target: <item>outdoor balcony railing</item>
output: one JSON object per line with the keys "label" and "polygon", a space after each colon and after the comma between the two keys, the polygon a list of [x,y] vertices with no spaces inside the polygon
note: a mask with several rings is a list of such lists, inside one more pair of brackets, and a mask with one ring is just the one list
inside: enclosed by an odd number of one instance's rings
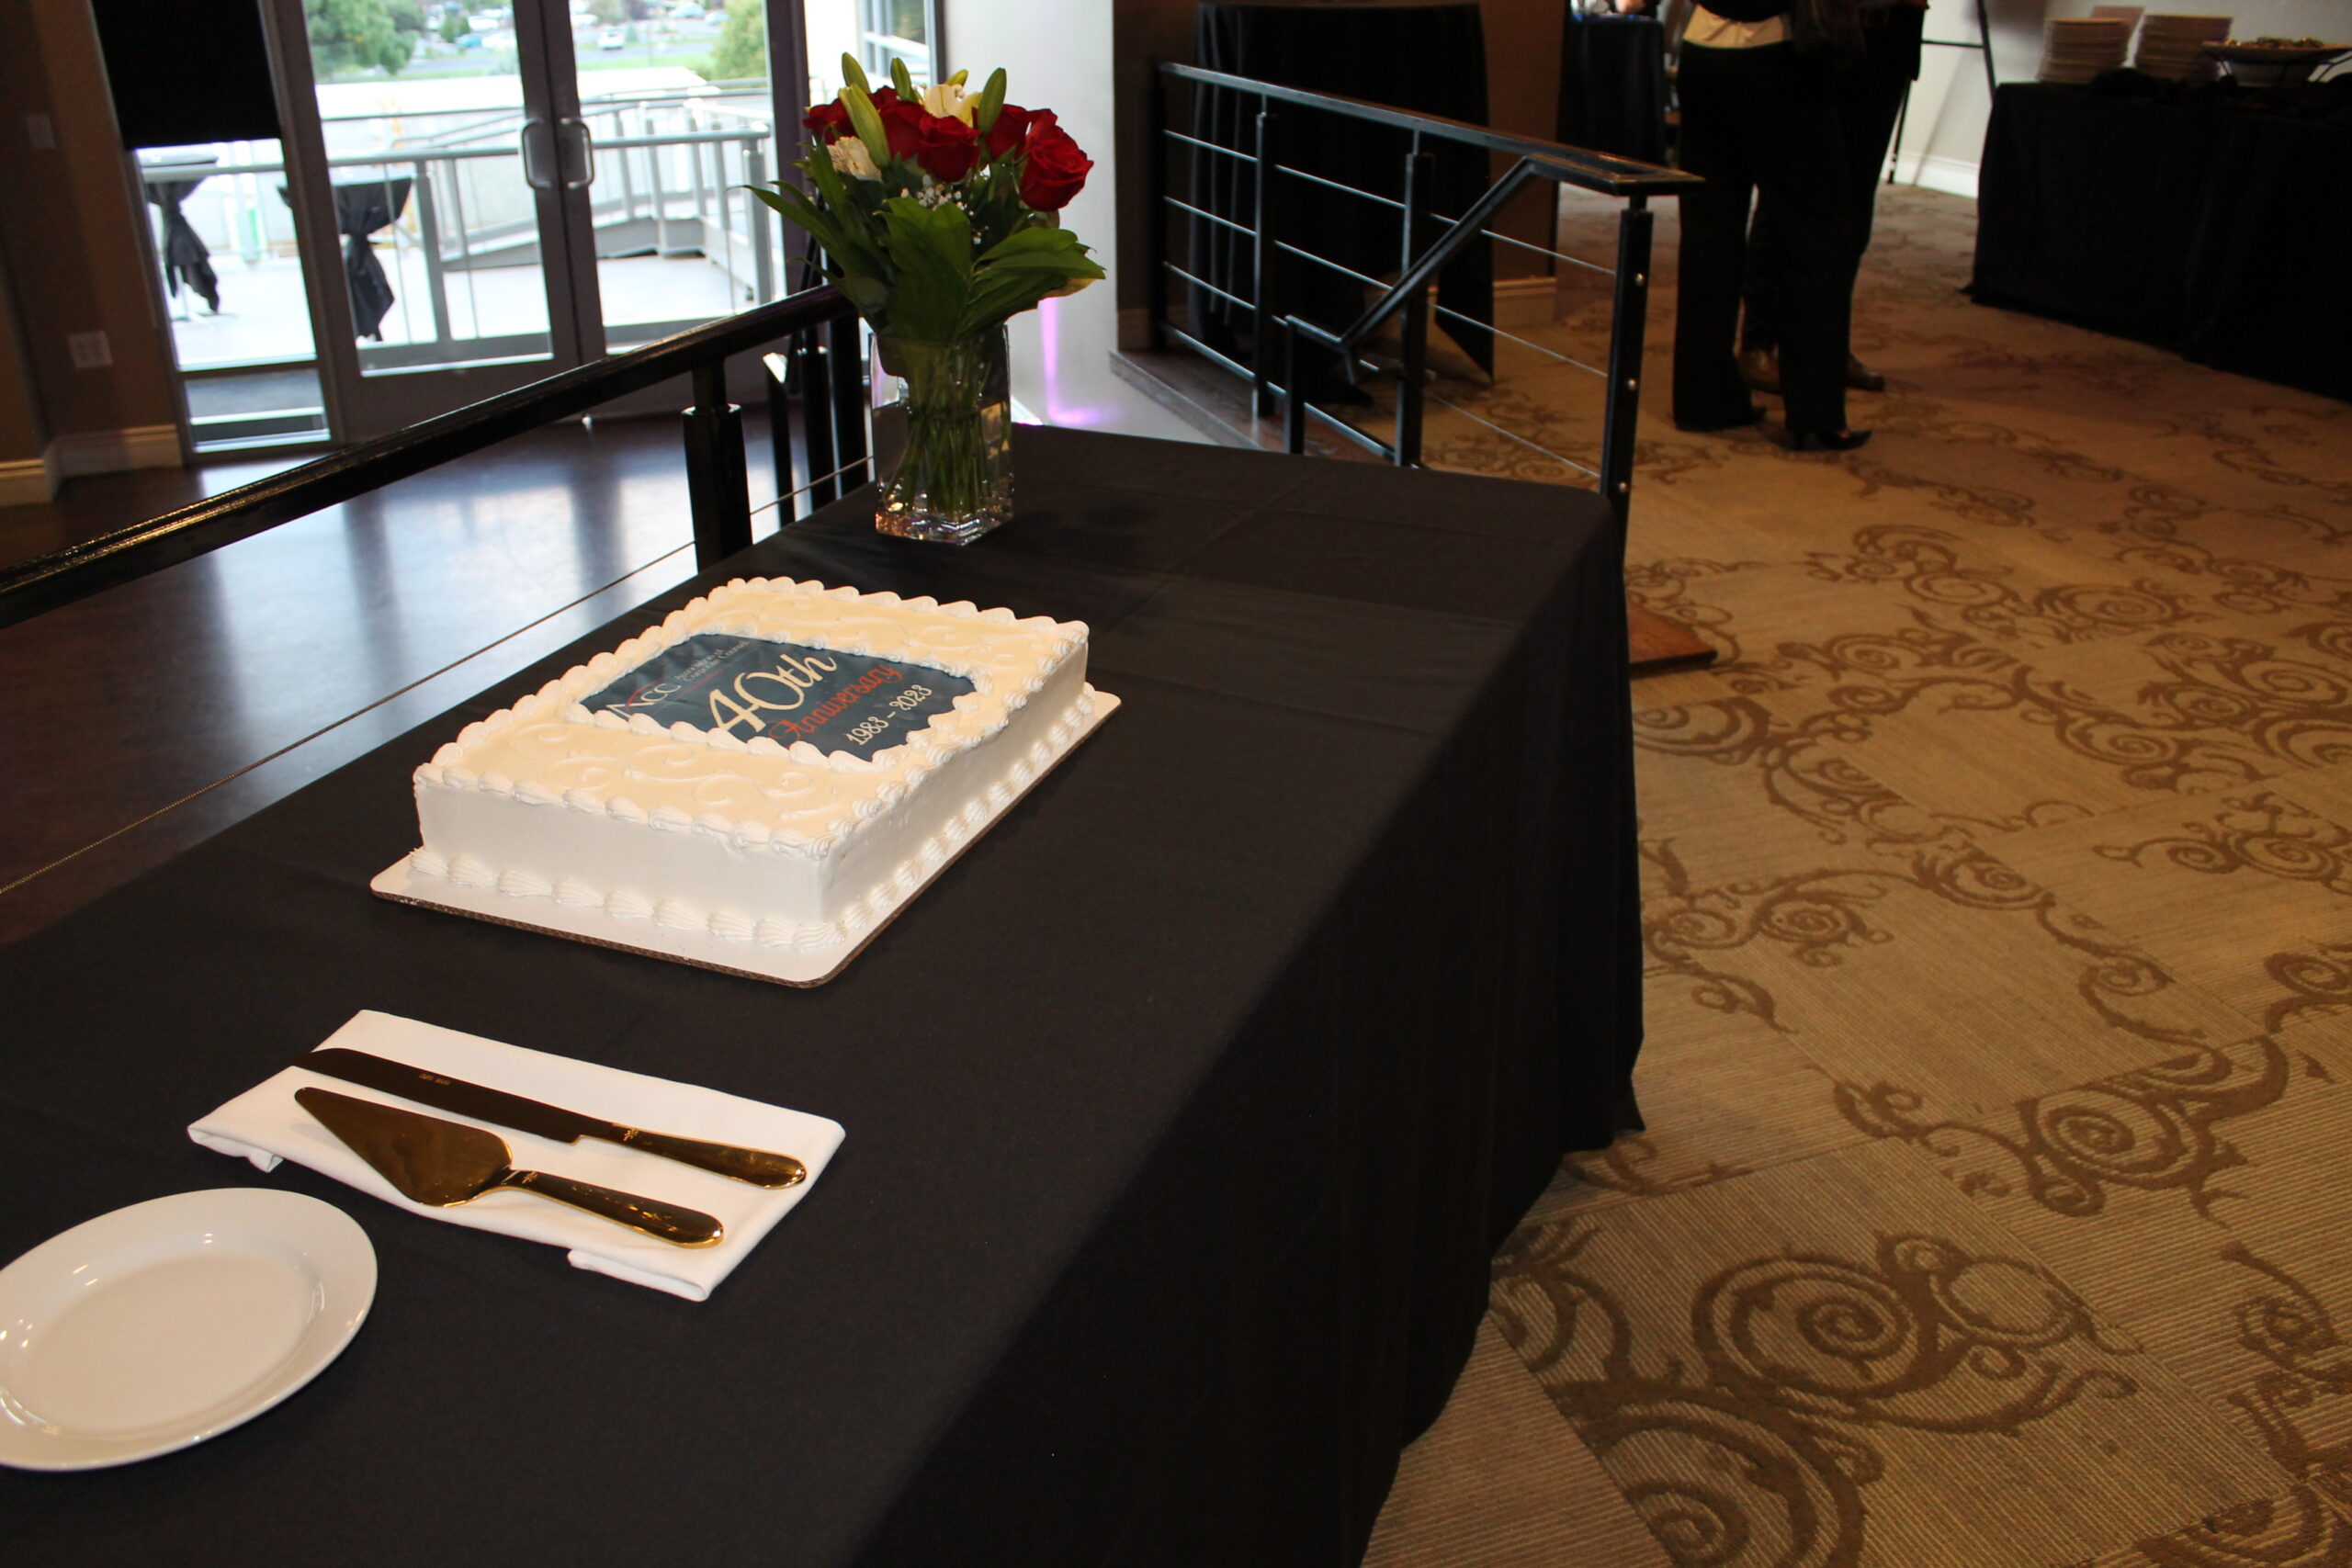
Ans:
{"label": "outdoor balcony railing", "polygon": [[[630,322],[635,341],[777,295],[783,258],[774,216],[739,187],[769,180],[775,129],[763,106],[722,97],[678,97],[586,104],[594,175],[590,202],[599,256],[699,257],[718,273],[725,296],[714,310],[678,311],[676,299],[606,302],[605,321]],[[521,112],[472,110],[397,117],[403,134],[363,139],[343,124],[330,125],[328,168],[338,186],[406,180],[409,189],[374,237],[390,236],[394,286],[403,295],[422,282],[422,300],[401,300],[401,317],[366,357],[373,368],[495,358],[516,350],[485,329],[483,310],[452,308],[453,279],[487,268],[538,265]],[[168,218],[202,183],[219,181],[191,227],[208,251],[232,254],[254,266],[292,248],[283,193],[288,165],[281,160],[151,163],[141,171],[157,209]],[[300,294],[279,292],[282,310],[300,311]],[[435,119],[459,122],[436,130],[410,129]],[[175,316],[187,297],[175,289]]]}

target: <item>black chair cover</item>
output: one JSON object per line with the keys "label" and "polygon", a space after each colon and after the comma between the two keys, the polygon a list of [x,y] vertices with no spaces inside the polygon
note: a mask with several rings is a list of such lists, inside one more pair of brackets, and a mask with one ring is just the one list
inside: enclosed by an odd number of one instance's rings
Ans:
{"label": "black chair cover", "polygon": [[368,238],[395,222],[407,206],[413,177],[384,178],[334,186],[338,230],[345,238],[344,254],[356,332],[359,337],[381,341],[380,323],[396,299]]}
{"label": "black chair cover", "polygon": [[[338,231],[345,237],[344,260],[356,337],[381,342],[380,323],[397,298],[369,243],[369,237],[394,223],[404,210],[414,180],[410,176],[356,180],[334,185]],[[281,185],[278,194],[291,205],[290,194]]]}
{"label": "black chair cover", "polygon": [[[1485,124],[1487,106],[1482,15],[1476,4],[1283,6],[1204,2],[1196,14],[1195,61],[1207,69]],[[1283,178],[1274,191],[1279,235],[1370,278],[1393,275],[1400,265],[1400,226],[1395,208],[1300,180]],[[1278,160],[1283,165],[1393,199],[1400,195],[1410,133],[1276,104]],[[1283,255],[1276,306],[1336,332],[1356,321],[1367,304],[1367,285],[1328,267]],[[1204,220],[1190,220],[1189,271],[1245,299],[1250,298],[1253,261],[1249,237]],[[1191,187],[1202,209],[1248,224],[1254,201],[1254,169],[1238,160],[1195,150]],[[1487,187],[1487,154],[1458,144],[1431,141],[1435,175],[1428,204],[1433,213],[1459,217]],[[1438,303],[1482,323],[1492,321],[1492,261],[1487,240],[1473,242],[1439,278]],[[1195,91],[1193,133],[1203,140],[1244,152],[1254,150],[1257,98],[1204,87]],[[1254,337],[1250,312],[1199,288],[1188,289],[1192,331],[1214,347],[1240,355]],[[1441,314],[1436,323],[1484,369],[1493,368],[1492,333]],[[1349,396],[1342,379],[1317,364],[1308,358],[1309,394],[1326,402]]]}
{"label": "black chair cover", "polygon": [[209,250],[182,212],[182,203],[208,175],[200,174],[169,180],[155,179],[151,172],[144,184],[146,198],[159,209],[163,218],[163,260],[168,287],[185,287],[205,299],[209,310],[217,313],[220,308],[217,276],[209,261]]}

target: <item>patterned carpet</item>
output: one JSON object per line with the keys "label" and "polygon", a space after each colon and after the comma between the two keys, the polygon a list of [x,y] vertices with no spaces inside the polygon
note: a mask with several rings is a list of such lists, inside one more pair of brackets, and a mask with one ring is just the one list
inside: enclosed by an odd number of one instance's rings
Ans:
{"label": "patterned carpet", "polygon": [[[2194,1568],[2352,1566],[2352,407],[2187,365],[2160,352],[1966,301],[1973,204],[1908,189],[1889,193],[1857,305],[1856,346],[1892,383],[1852,407],[1878,438],[1852,455],[1792,456],[1767,430],[1685,436],[1665,423],[1674,221],[1663,213],[1631,553],[1634,595],[1703,631],[1722,662],[1637,686],[1650,1036],[1638,1083],[1653,1131],[1571,1163],[1498,1258],[1488,1334],[1442,1425],[1410,1451],[1369,1561],[1380,1568],[1657,1565],[1720,1568]],[[1559,452],[1598,442],[1592,378],[1515,350],[1493,388],[1447,383],[1444,397]],[[1430,452],[1445,466],[1558,480],[1564,469],[1450,411],[1432,409]],[[1571,282],[1546,343],[1589,359],[1605,341],[1605,298]],[[1567,250],[1606,256],[1606,215],[1570,207]]]}

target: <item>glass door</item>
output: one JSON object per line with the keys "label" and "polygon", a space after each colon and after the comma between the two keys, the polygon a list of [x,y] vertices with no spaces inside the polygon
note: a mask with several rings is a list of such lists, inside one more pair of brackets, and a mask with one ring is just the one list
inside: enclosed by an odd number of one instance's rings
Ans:
{"label": "glass door", "polygon": [[[568,48],[580,137],[590,151],[592,179],[576,193],[589,223],[582,247],[594,275],[578,285],[588,335],[608,351],[628,348],[782,296],[790,287],[784,269],[785,236],[774,214],[742,189],[778,178],[778,107],[770,72],[768,12],[787,15],[789,0],[571,0]],[[797,108],[790,107],[782,156],[792,156],[799,138]]]}
{"label": "glass door", "polygon": [[334,384],[345,439],[381,434],[577,365],[595,351],[580,333],[568,197],[589,178],[582,138],[564,134],[570,31],[561,6],[533,0],[393,5],[384,0],[272,0],[275,43],[289,109],[284,198],[304,221],[322,368]]}
{"label": "glass door", "polygon": [[[317,114],[289,135],[290,203],[307,203],[310,228],[334,240],[315,244],[323,365],[338,387],[345,437],[377,434],[781,296],[789,288],[781,223],[741,188],[778,177],[777,111],[768,60],[771,8],[788,39],[799,23],[791,0],[271,0],[289,98]],[[632,399],[619,412],[679,406],[674,388]],[[797,144],[797,91],[793,105],[783,156]]]}
{"label": "glass door", "polygon": [[[350,440],[385,433],[591,360],[782,297],[797,280],[798,239],[742,187],[776,180],[798,149],[802,107],[832,92],[841,53],[854,53],[876,76],[901,58],[927,83],[935,26],[922,0],[264,0],[286,113],[282,176],[259,199],[286,209],[311,282],[310,330],[335,436]],[[678,408],[676,387],[631,398],[613,412]]]}

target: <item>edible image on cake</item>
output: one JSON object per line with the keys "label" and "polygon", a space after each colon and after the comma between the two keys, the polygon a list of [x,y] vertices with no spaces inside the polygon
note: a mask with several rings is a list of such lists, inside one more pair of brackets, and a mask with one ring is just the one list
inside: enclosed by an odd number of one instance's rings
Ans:
{"label": "edible image on cake", "polygon": [[976,687],[970,680],[930,667],[790,643],[723,634],[701,634],[685,638],[583,701],[587,710],[645,716],[665,728],[681,720],[698,729],[727,732],[744,741],[764,735],[786,746],[805,739],[824,751],[845,750],[864,759],[901,742]]}

